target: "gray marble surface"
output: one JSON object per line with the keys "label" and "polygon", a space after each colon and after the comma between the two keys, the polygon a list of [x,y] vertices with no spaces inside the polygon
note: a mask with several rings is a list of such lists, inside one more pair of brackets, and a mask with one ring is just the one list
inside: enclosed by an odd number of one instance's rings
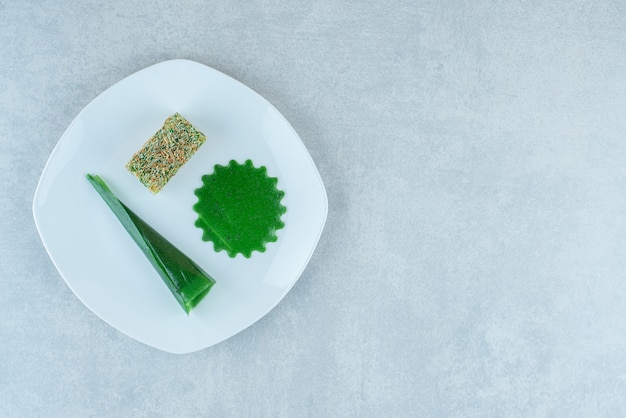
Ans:
{"label": "gray marble surface", "polygon": [[[626,7],[623,1],[387,1],[383,2],[159,1],[0,1],[0,358],[0,416],[140,416],[280,416],[291,417],[364,416],[586,417],[623,416],[626,408]],[[249,85],[273,103],[295,127],[315,160],[327,188],[330,215],[318,248],[299,282],[275,310],[247,330],[212,348],[185,356],[167,354],[134,341],[105,324],[79,302],[56,271],[40,241],[31,214],[32,195],[49,153],[75,115],[103,90],[136,70],[171,58],[187,58],[214,67]]]}

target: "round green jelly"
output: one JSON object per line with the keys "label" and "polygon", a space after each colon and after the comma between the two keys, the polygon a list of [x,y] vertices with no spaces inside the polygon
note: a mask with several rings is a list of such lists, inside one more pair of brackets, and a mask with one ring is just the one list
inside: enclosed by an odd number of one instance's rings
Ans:
{"label": "round green jelly", "polygon": [[255,167],[250,159],[241,164],[232,159],[227,166],[215,165],[213,173],[202,176],[202,186],[194,191],[199,201],[192,207],[198,216],[195,225],[203,230],[202,241],[212,241],[216,252],[225,250],[231,258],[241,253],[246,258],[251,257],[253,251],[264,252],[267,243],[277,241],[276,231],[284,227],[281,217],[286,211],[286,207],[281,204],[285,192],[277,189],[277,178],[269,177],[265,166]]}

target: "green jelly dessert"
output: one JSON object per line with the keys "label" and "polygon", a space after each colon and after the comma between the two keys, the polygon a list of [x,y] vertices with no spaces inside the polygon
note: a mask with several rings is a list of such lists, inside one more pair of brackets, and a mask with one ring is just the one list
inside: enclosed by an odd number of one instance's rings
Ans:
{"label": "green jelly dessert", "polygon": [[139,247],[150,262],[178,302],[187,314],[207,295],[216,281],[200,267],[150,226],[138,216],[116,197],[105,182],[97,175],[87,174],[87,179],[110,208],[131,237]]}
{"label": "green jelly dessert", "polygon": [[251,160],[247,160],[243,165],[232,159],[227,166],[215,165],[213,174],[202,176],[203,185],[194,191],[199,201],[192,207],[198,216],[195,225],[203,230],[202,241],[212,241],[216,252],[225,250],[232,259],[239,253],[249,259],[253,251],[264,252],[267,243],[277,241],[276,231],[284,227],[281,217],[286,211],[286,207],[280,203],[285,193],[277,189],[277,178],[269,177],[265,166],[256,169]]}

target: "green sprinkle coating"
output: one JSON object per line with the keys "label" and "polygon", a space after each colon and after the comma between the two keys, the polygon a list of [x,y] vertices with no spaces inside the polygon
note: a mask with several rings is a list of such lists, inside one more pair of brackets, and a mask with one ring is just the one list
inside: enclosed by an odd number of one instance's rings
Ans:
{"label": "green sprinkle coating", "polygon": [[212,241],[215,251],[225,250],[231,258],[241,254],[248,259],[254,251],[264,252],[266,244],[277,240],[276,231],[284,227],[281,217],[286,211],[286,207],[280,203],[285,193],[277,189],[277,178],[269,177],[265,166],[256,169],[251,160],[247,160],[243,165],[231,160],[228,166],[216,165],[213,174],[202,176],[203,185],[194,191],[199,201],[192,207],[198,215],[195,225],[203,230],[202,241]]}
{"label": "green sprinkle coating", "polygon": [[136,176],[144,186],[148,188],[152,193],[158,193],[177,172],[191,157],[206,140],[206,136],[195,128],[191,123],[178,113],[176,113],[167,119],[157,133],[148,140],[141,149],[134,154],[126,166],[128,170]]}

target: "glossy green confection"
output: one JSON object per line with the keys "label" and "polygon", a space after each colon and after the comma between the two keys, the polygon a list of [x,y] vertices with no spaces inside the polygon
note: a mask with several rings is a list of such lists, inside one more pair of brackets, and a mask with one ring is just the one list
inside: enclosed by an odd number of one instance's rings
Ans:
{"label": "glossy green confection", "polygon": [[104,181],[97,175],[87,174],[87,178],[121,223],[126,230],[148,259],[175,298],[187,314],[206,296],[215,283],[212,277],[171,243],[146,223],[115,196]]}
{"label": "glossy green confection", "polygon": [[199,201],[192,207],[198,215],[195,225],[203,230],[203,241],[212,241],[216,251],[225,250],[231,258],[241,254],[248,259],[254,251],[264,252],[268,242],[277,241],[276,231],[284,227],[281,217],[286,211],[286,207],[280,203],[285,193],[277,189],[277,178],[268,177],[266,167],[255,168],[251,160],[247,160],[243,165],[231,160],[227,166],[216,165],[213,174],[202,176],[203,185],[194,191]]}

